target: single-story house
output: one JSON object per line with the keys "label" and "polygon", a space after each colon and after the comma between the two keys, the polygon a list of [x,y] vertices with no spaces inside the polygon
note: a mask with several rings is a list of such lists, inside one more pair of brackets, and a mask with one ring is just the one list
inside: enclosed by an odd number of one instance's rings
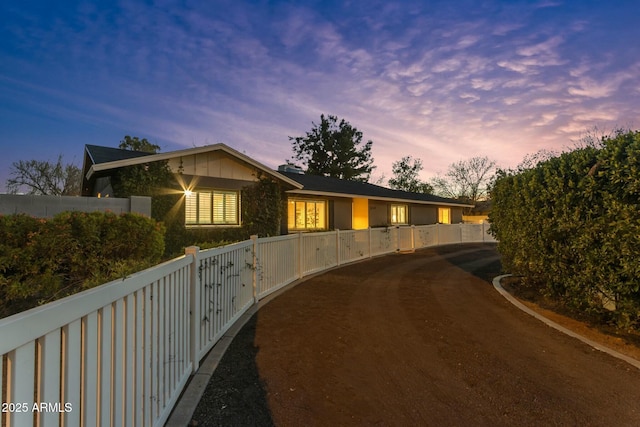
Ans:
{"label": "single-story house", "polygon": [[281,228],[284,233],[338,229],[362,229],[370,227],[462,222],[462,210],[473,206],[453,200],[430,195],[393,190],[373,184],[305,174],[297,168],[286,165],[274,170],[224,144],[216,144],[206,146],[155,154],[86,144],[83,168],[83,196],[104,197],[113,196],[111,178],[117,169],[159,161],[166,161],[181,187],[180,191],[184,193],[184,202],[181,207],[185,214],[185,226],[194,228],[211,227],[236,227],[242,224],[240,204],[242,189],[258,180],[260,175],[270,177],[278,181],[286,194],[287,212]]}
{"label": "single-story house", "polygon": [[473,208],[469,209],[465,209],[463,216],[463,223],[479,224],[483,223],[488,222],[488,216],[491,210],[492,204],[492,200],[482,200],[477,202]]}

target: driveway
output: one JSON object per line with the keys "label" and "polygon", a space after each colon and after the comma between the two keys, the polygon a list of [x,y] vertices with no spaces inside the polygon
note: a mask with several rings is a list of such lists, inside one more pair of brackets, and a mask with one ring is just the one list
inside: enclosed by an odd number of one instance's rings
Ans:
{"label": "driveway", "polygon": [[266,304],[237,335],[217,369],[193,417],[201,426],[220,425],[334,426],[362,425],[401,426],[533,426],[550,425],[573,426],[640,426],[640,370],[554,330],[510,305],[490,284],[491,278],[500,273],[499,258],[494,245],[468,244],[422,250],[412,254],[393,255],[339,268],[305,281]]}

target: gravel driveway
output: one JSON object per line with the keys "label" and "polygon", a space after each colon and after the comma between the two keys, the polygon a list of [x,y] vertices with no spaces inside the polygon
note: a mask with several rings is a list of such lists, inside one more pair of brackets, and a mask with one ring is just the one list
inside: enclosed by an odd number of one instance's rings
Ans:
{"label": "gravel driveway", "polygon": [[215,373],[193,417],[200,426],[350,426],[405,426],[410,425],[433,426],[636,426],[640,425],[640,370],[558,332],[516,309],[494,290],[489,281],[501,272],[495,245],[469,244],[442,247],[384,257],[336,269],[301,283],[265,305],[237,335]]}

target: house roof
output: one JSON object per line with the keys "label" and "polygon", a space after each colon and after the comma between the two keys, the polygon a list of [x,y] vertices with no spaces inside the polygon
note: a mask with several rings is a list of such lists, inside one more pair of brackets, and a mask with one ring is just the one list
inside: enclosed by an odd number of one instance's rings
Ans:
{"label": "house roof", "polygon": [[121,149],[87,144],[85,146],[85,150],[90,159],[93,164],[99,164],[130,159],[153,155],[153,153]]}
{"label": "house roof", "polygon": [[456,200],[439,197],[434,195],[394,190],[369,183],[345,180],[329,177],[276,171],[221,143],[211,145],[162,153],[151,153],[92,145],[85,145],[86,157],[90,163],[84,165],[84,179],[89,180],[96,173],[129,166],[216,151],[222,151],[239,160],[278,179],[291,185],[294,189],[288,191],[297,194],[308,195],[342,197],[365,197],[379,200],[465,207],[473,207],[473,205],[462,203]]}
{"label": "house roof", "polygon": [[428,194],[409,192],[391,189],[364,182],[352,181],[322,176],[292,173],[290,172],[279,172],[297,182],[304,187],[301,189],[290,190],[289,193],[308,195],[330,196],[353,197],[366,197],[372,199],[389,201],[408,202],[423,204],[446,205],[464,207],[473,207],[473,205],[462,203],[453,199],[444,198]]}
{"label": "house roof", "polygon": [[239,160],[278,179],[287,183],[296,188],[302,188],[299,183],[235,150],[223,143],[216,144],[199,147],[156,154],[136,151],[126,150],[90,145],[86,145],[85,151],[91,160],[91,165],[85,165],[84,176],[88,181],[95,173],[108,170],[152,162],[168,160],[174,158],[216,151],[222,151]]}

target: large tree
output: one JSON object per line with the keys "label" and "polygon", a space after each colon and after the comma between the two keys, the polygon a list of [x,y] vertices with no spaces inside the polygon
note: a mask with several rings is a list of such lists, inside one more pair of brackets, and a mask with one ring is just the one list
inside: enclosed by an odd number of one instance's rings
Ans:
{"label": "large tree", "polygon": [[34,160],[14,162],[10,169],[10,177],[6,182],[7,191],[13,195],[25,190],[29,194],[39,195],[76,196],[80,194],[81,184],[81,172],[78,166],[71,164],[63,164],[62,155],[59,155],[56,163]]}
{"label": "large tree", "polygon": [[158,153],[160,150],[160,146],[152,143],[145,138],[132,137],[127,134],[120,143],[119,146],[120,149],[145,152],[150,153]]}
{"label": "large tree", "polygon": [[[172,196],[177,185],[175,179],[167,161],[155,161],[121,168],[111,179],[115,197],[144,196],[152,196],[152,217],[160,221],[168,221],[167,215],[175,202]],[[127,135],[119,144],[119,148],[127,150],[140,151],[151,153],[158,153],[160,149],[159,145],[153,144],[144,138],[132,137]]]}
{"label": "large tree", "polygon": [[[162,193],[163,189],[167,189],[173,181],[173,176],[167,162],[165,161],[158,161],[125,167],[119,170],[112,180],[114,191],[116,197],[143,196],[156,196]],[[133,137],[126,135],[119,145],[120,149],[135,151],[140,151],[150,153],[158,153],[160,149],[159,145],[153,144],[144,138]]]}
{"label": "large tree", "polygon": [[302,137],[288,137],[292,142],[294,154],[293,159],[301,161],[306,168],[306,173],[316,175],[328,176],[347,180],[362,181],[367,182],[374,167],[371,151],[373,141],[368,141],[363,144],[363,134],[343,119],[339,121],[337,117],[330,115],[326,117],[322,114],[320,124],[312,123],[313,128]]}
{"label": "large tree", "polygon": [[496,161],[490,159],[486,156],[482,157],[474,157],[467,160],[459,161],[451,164],[445,174],[437,176],[431,180],[431,184],[437,194],[443,197],[453,198],[470,203],[474,203],[487,197],[491,182],[495,175],[496,167]]}
{"label": "large tree", "polygon": [[400,160],[393,163],[392,168],[393,177],[388,180],[389,186],[393,189],[401,190],[411,192],[432,194],[434,188],[429,184],[420,180],[418,174],[423,168],[421,159],[409,156],[405,156]]}

